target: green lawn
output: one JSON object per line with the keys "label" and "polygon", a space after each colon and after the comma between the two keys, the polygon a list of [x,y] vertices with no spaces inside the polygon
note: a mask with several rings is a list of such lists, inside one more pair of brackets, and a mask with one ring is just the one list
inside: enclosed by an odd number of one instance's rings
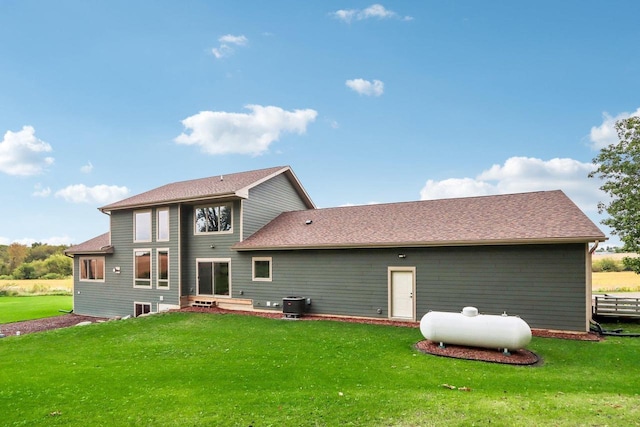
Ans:
{"label": "green lawn", "polygon": [[[521,367],[442,358],[418,353],[412,346],[422,338],[418,329],[324,321],[285,321],[233,314],[172,313],[0,339],[0,405],[3,425],[216,426],[378,426],[557,425],[638,425],[640,414],[640,389],[634,379],[640,377],[640,339],[610,338],[602,342],[583,342],[535,337],[529,347],[545,360],[540,367]],[[451,390],[442,384],[469,387],[471,391]]]}
{"label": "green lawn", "polygon": [[6,323],[57,316],[63,314],[58,310],[71,310],[73,303],[73,296],[34,296],[28,297],[24,296],[22,297],[0,297],[0,325]]}

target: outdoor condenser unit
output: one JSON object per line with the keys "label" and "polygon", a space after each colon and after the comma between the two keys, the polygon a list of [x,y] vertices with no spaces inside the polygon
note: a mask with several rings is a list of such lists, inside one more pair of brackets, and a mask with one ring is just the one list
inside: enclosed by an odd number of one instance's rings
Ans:
{"label": "outdoor condenser unit", "polygon": [[283,298],[283,303],[282,305],[283,309],[283,313],[286,318],[299,318],[305,313],[306,299],[303,297],[292,296]]}

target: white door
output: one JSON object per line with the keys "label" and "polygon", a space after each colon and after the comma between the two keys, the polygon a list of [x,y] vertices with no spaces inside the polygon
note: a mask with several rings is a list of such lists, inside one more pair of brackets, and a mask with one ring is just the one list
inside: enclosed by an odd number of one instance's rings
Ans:
{"label": "white door", "polygon": [[414,307],[414,300],[413,296],[414,292],[415,274],[415,269],[394,269],[390,268],[389,273],[389,309],[390,317],[394,318],[411,320],[415,320]]}

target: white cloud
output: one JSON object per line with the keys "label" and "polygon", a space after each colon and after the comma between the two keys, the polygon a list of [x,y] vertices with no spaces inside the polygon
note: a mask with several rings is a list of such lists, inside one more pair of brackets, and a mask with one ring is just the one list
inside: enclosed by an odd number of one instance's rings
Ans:
{"label": "white cloud", "polygon": [[221,111],[203,111],[181,121],[185,128],[192,132],[184,133],[175,138],[175,143],[189,145],[197,145],[206,153],[215,155],[232,153],[256,155],[262,154],[268,150],[271,143],[278,140],[283,132],[302,134],[306,132],[307,125],[315,120],[317,112],[311,109],[286,111],[281,108],[273,106],[248,105],[244,107],[251,113],[232,113]]}
{"label": "white cloud", "polygon": [[376,80],[370,81],[359,78],[357,79],[347,80],[345,83],[347,87],[362,95],[373,96],[381,96],[384,91],[384,84],[381,80]]}
{"label": "white cloud", "polygon": [[33,196],[38,197],[46,198],[47,197],[51,194],[51,189],[48,187],[44,187],[39,183],[37,184],[36,184],[34,188],[35,190],[32,194]]}
{"label": "white cloud", "polygon": [[231,55],[235,50],[233,46],[246,46],[249,40],[243,35],[236,36],[234,35],[228,34],[220,37],[218,40],[221,44],[217,47],[212,49],[212,52],[217,59],[219,59]]}
{"label": "white cloud", "polygon": [[87,174],[92,172],[93,168],[93,164],[89,161],[88,163],[80,168],[80,171]]}
{"label": "white cloud", "polygon": [[570,158],[555,158],[547,161],[535,158],[519,157],[511,157],[502,165],[494,165],[473,178],[459,178],[447,179],[440,181],[428,180],[420,193],[422,200],[433,199],[515,193],[535,191],[562,190],[584,211],[592,212],[597,211],[597,203],[607,197],[599,190],[599,182],[586,176],[596,167],[591,163],[584,163]]}
{"label": "white cloud", "polygon": [[364,9],[343,9],[330,13],[333,17],[344,22],[349,23],[355,20],[377,19],[381,20],[394,18],[401,19],[405,21],[410,21],[414,19],[410,16],[406,16],[402,17],[395,12],[385,8],[382,4],[374,4]]}
{"label": "white cloud", "polygon": [[68,202],[77,203],[99,204],[102,205],[106,204],[125,198],[129,193],[129,189],[126,187],[103,185],[98,185],[91,187],[89,187],[83,184],[69,185],[65,188],[56,192],[54,196],[62,198]]}
{"label": "white cloud", "polygon": [[7,131],[4,136],[4,138],[0,143],[0,171],[10,175],[30,176],[42,173],[46,167],[54,163],[54,158],[46,156],[46,153],[53,151],[51,145],[39,139],[35,135],[35,129],[31,126],[23,126],[22,130],[17,132]]}
{"label": "white cloud", "polygon": [[612,144],[616,144],[618,141],[618,137],[615,125],[617,121],[631,117],[640,117],[640,107],[636,111],[631,113],[625,112],[620,113],[614,117],[613,117],[606,112],[603,113],[603,121],[601,125],[596,127],[592,127],[590,132],[591,148],[595,150],[599,150]]}
{"label": "white cloud", "polygon": [[221,43],[228,44],[232,44],[242,46],[246,45],[248,42],[248,40],[244,35],[236,36],[229,34],[222,36],[218,39]]}
{"label": "white cloud", "polygon": [[42,239],[36,239],[29,237],[27,237],[15,240],[8,240],[10,239],[0,237],[0,244],[8,245],[12,243],[18,243],[27,246],[31,246],[36,242],[44,244],[53,245],[68,245],[73,242],[72,238],[68,236],[53,236],[48,238]]}

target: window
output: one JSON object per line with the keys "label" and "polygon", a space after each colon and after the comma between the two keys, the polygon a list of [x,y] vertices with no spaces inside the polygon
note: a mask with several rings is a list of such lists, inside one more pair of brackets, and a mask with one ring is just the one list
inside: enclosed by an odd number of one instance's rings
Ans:
{"label": "window", "polygon": [[170,240],[169,227],[169,209],[167,208],[157,209],[157,241],[166,241]]}
{"label": "window", "polygon": [[231,204],[223,205],[200,207],[195,208],[195,233],[197,234],[223,232],[227,232],[232,230],[232,208]]}
{"label": "window", "polygon": [[97,257],[93,258],[87,257],[81,257],[79,261],[80,265],[80,281],[95,281],[104,282],[105,274],[105,261],[103,257]]}
{"label": "window", "polygon": [[157,249],[157,288],[169,289],[169,249]]}
{"label": "window", "polygon": [[149,303],[141,303],[135,302],[134,305],[134,311],[135,317],[138,317],[142,315],[151,313],[151,304]]}
{"label": "window", "polygon": [[254,281],[271,281],[272,275],[272,259],[269,257],[253,257],[253,263],[252,276]]}
{"label": "window", "polygon": [[148,249],[135,249],[134,252],[134,287],[151,287],[151,251]]}
{"label": "window", "polygon": [[151,242],[151,231],[152,227],[151,222],[151,211],[140,211],[134,213],[134,242]]}

